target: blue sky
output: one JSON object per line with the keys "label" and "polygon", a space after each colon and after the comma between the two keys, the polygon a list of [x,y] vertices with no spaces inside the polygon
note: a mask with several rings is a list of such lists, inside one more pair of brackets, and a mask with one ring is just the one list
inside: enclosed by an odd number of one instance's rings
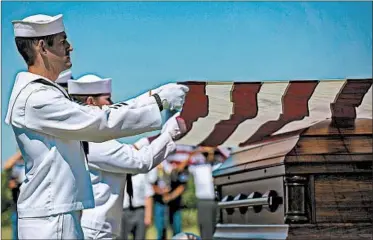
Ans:
{"label": "blue sky", "polygon": [[[342,78],[349,77],[372,77],[372,2],[2,2],[1,26],[2,58],[1,112],[2,116],[2,161],[6,160],[16,150],[14,137],[11,128],[5,125],[4,120],[8,102],[15,75],[26,67],[15,46],[11,21],[22,19],[30,15],[42,13],[50,15],[63,14],[68,37],[74,48],[72,56],[74,78],[90,73],[113,78],[113,98],[119,101],[129,98],[167,82],[189,80],[233,81]],[[123,139],[129,143],[138,137]]]}

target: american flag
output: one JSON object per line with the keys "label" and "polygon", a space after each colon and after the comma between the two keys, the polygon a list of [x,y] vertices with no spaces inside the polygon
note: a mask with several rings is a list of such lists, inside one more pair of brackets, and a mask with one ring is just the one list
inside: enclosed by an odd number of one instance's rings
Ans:
{"label": "american flag", "polygon": [[372,119],[372,79],[325,80],[315,80],[264,82],[181,82],[190,87],[181,115],[186,121],[188,133],[176,143],[186,145],[237,147],[245,147],[265,141],[274,137],[304,129],[327,119],[332,119],[335,124],[352,124],[356,118]]}

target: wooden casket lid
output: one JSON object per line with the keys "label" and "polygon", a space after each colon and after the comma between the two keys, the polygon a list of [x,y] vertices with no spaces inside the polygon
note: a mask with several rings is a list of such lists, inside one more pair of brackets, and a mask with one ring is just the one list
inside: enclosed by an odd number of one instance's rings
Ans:
{"label": "wooden casket lid", "polygon": [[355,167],[350,164],[372,161],[372,119],[355,119],[353,125],[340,127],[333,121],[329,119],[318,123],[308,128],[287,133],[275,136],[248,147],[236,149],[226,161],[213,173],[214,177],[230,174],[282,165],[286,165],[286,173],[302,173],[348,171],[371,171],[371,166]]}

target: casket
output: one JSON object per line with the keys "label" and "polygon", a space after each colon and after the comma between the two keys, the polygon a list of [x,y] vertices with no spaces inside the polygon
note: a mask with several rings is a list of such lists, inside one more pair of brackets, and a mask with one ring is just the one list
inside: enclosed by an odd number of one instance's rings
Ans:
{"label": "casket", "polygon": [[373,201],[372,180],[372,119],[357,119],[353,127],[343,127],[333,126],[332,121],[326,120],[307,129],[298,135],[294,134],[285,135],[268,143],[246,149],[242,149],[235,152],[227,162],[213,174],[219,197],[220,218],[216,228],[214,239],[312,239],[316,237],[320,239],[372,239],[373,229],[372,225],[373,217],[372,205]]}
{"label": "casket", "polygon": [[331,81],[317,80],[280,82],[214,83],[191,82],[187,84],[190,88],[181,116],[187,121],[188,133],[179,143],[193,145],[234,147],[233,154],[214,173],[214,181],[219,202],[219,217],[214,239],[314,239],[372,239],[373,229],[372,192],[372,79],[350,79]]}

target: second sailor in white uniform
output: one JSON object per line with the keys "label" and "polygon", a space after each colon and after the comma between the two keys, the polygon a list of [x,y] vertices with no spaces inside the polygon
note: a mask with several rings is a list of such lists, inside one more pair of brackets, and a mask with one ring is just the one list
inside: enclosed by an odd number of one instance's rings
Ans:
{"label": "second sailor in white uniform", "polygon": [[[148,146],[138,150],[131,145],[126,144],[122,144],[116,140],[112,140],[100,143],[89,142],[88,164],[92,183],[95,202],[95,208],[84,210],[81,221],[85,239],[110,239],[117,238],[120,233],[122,210],[126,180],[130,180],[130,174],[147,173],[161,162],[171,153],[175,150],[175,145],[174,140],[183,133],[180,129],[175,116],[167,121],[163,129],[163,133]],[[84,104],[100,107],[111,104],[111,79],[103,79],[94,75],[86,75],[76,80],[68,80],[68,90],[73,99],[76,99]],[[145,106],[149,104],[150,96],[146,95],[112,106],[120,108],[122,105],[131,104],[133,108]],[[127,184],[127,189],[131,186]]]}

